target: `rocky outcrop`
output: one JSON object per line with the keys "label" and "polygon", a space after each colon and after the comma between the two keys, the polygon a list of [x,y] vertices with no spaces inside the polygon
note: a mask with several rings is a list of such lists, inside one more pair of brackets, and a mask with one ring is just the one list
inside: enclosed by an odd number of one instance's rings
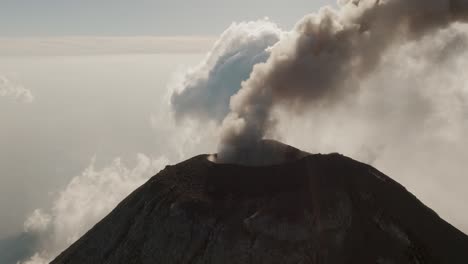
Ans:
{"label": "rocky outcrop", "polygon": [[198,156],[174,166],[168,166],[125,199],[106,217],[51,263],[77,264],[88,263],[179,263],[237,263],[241,264],[256,263],[380,263],[436,263],[463,264],[468,263],[468,237],[443,220],[400,185],[374,168],[337,154],[324,155],[309,155],[278,165],[254,167],[209,162],[207,154]]}

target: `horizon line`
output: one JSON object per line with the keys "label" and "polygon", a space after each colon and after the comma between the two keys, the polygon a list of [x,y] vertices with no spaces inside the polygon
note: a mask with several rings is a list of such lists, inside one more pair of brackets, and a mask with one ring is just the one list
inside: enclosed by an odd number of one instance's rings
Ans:
{"label": "horizon line", "polygon": [[216,41],[217,36],[202,35],[198,36],[188,35],[146,35],[124,36],[102,36],[70,35],[70,36],[22,37],[0,37],[0,56],[28,56],[79,55],[111,54],[134,53],[142,54],[149,53],[195,53],[208,52]]}

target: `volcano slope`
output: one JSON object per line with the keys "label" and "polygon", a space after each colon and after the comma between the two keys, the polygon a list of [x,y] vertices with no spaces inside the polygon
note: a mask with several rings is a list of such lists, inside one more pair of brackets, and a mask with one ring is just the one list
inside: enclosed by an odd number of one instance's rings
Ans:
{"label": "volcano slope", "polygon": [[241,264],[256,263],[329,263],[376,264],[403,263],[431,263],[468,264],[468,237],[442,219],[399,184],[372,167],[338,154],[320,155],[304,155],[296,149],[287,146],[279,149],[287,150],[289,159],[282,164],[263,166],[248,166],[214,163],[208,160],[208,155],[200,155],[174,166],[168,166],[122,201],[112,212],[54,260],[53,264],[66,263],[80,264],[87,263],[159,263],[237,263]]}

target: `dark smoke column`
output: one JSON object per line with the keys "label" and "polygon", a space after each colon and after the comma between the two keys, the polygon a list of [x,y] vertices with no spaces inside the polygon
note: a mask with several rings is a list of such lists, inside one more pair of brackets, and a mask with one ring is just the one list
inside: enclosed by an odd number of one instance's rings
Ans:
{"label": "dark smoke column", "polygon": [[466,22],[468,18],[468,0],[349,0],[342,3],[338,11],[326,6],[315,14],[308,15],[298,22],[294,29],[273,46],[270,57],[265,63],[258,64],[254,67],[249,79],[243,83],[238,93],[231,98],[230,104],[231,112],[223,121],[218,156],[220,162],[236,163],[237,153],[257,146],[266,133],[274,131],[275,119],[270,115],[275,105],[284,105],[293,110],[300,110],[309,106],[327,107],[336,104],[359,89],[360,81],[372,72],[379,64],[382,56],[389,48],[415,40],[444,28],[455,22]]}

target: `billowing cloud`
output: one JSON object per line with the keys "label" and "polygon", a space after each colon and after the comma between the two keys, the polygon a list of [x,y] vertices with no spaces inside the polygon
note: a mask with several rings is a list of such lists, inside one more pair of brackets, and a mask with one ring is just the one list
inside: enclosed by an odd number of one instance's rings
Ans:
{"label": "billowing cloud", "polygon": [[273,47],[269,59],[264,63],[258,64],[254,67],[249,79],[242,83],[242,87],[237,94],[233,96],[230,102],[231,113],[223,122],[220,146],[218,156],[221,162],[236,162],[237,149],[251,148],[268,133],[274,133],[276,121],[271,112],[279,105],[286,105],[292,112],[315,106],[330,107],[342,103],[344,98],[357,95],[363,81],[379,67],[381,60],[390,49],[414,41],[443,29],[454,23],[468,21],[468,2],[464,0],[389,0],[385,1],[367,0],[344,1],[338,10],[326,6],[318,12],[308,15],[301,19],[292,30]]}
{"label": "billowing cloud", "polygon": [[48,263],[56,256],[79,238],[118,204],[124,198],[165,166],[169,162],[164,158],[152,159],[142,154],[138,154],[137,163],[134,168],[129,168],[116,158],[110,166],[100,169],[96,169],[93,162],[82,174],[72,179],[65,189],[59,193],[50,210],[36,210],[25,223],[25,231],[36,234],[41,239],[41,245],[37,253],[23,263],[32,264]]}
{"label": "billowing cloud", "polygon": [[[193,119],[222,121],[218,154],[220,162],[235,162],[236,149],[253,147],[257,141],[276,132],[277,120],[273,113],[276,107],[286,106],[292,114],[316,107],[332,107],[343,102],[349,96],[357,96],[365,81],[379,68],[385,55],[395,47],[416,41],[446,28],[455,23],[468,21],[468,3],[464,0],[444,0],[416,1],[392,0],[384,1],[366,0],[340,1],[339,8],[325,7],[302,18],[291,31],[283,32],[270,22],[262,21],[234,24],[223,33],[205,60],[193,70],[187,72],[176,85],[171,101],[176,118],[189,117]],[[446,49],[444,54],[438,55],[442,59],[456,54],[458,50]]]}
{"label": "billowing cloud", "polygon": [[25,222],[24,224],[24,228],[25,232],[30,233],[40,233],[45,232],[48,228],[51,221],[52,220],[50,215],[46,213],[45,213],[40,209],[36,209],[31,215]]}
{"label": "billowing cloud", "polygon": [[260,20],[252,22],[233,23],[220,37],[204,60],[199,65],[188,71],[173,84],[174,93],[171,98],[171,103],[176,119],[187,117],[196,119],[222,121],[229,111],[229,98],[240,89],[242,81],[248,79],[254,65],[266,61],[269,56],[269,47],[273,46],[281,37],[282,31],[273,23],[267,20]]}
{"label": "billowing cloud", "polygon": [[29,103],[33,102],[34,101],[34,97],[31,92],[31,91],[27,89],[22,85],[13,81],[5,76],[0,75],[0,97],[11,97],[20,102]]}

